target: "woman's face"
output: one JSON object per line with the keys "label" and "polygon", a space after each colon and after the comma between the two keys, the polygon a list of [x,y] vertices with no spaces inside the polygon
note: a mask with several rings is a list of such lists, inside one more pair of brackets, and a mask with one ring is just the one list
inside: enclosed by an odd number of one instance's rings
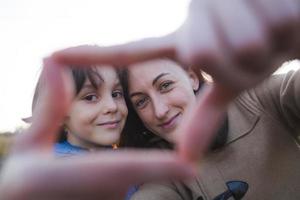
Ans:
{"label": "woman's face", "polygon": [[87,78],[82,88],[74,99],[66,122],[66,126],[68,131],[68,141],[75,145],[88,148],[85,141],[87,141],[101,145],[110,145],[116,143],[120,139],[120,135],[123,129],[128,113],[119,79],[114,68],[110,67],[96,67],[99,77],[96,81],[98,88],[95,88]]}
{"label": "woman's face", "polygon": [[196,101],[196,97],[193,91],[198,89],[199,85],[199,80],[196,75],[196,74],[191,71],[185,71],[180,66],[173,62],[168,60],[155,60],[131,66],[128,71],[128,82],[129,96],[136,111],[139,116],[149,130],[167,140],[171,142],[175,142],[175,131],[179,126],[183,119],[193,107]]}

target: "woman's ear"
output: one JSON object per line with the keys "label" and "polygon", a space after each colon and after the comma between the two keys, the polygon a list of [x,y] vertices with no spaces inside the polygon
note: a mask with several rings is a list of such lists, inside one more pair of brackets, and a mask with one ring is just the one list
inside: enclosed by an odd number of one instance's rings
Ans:
{"label": "woman's ear", "polygon": [[[195,93],[196,92],[199,90],[200,86],[200,85],[203,81],[202,75],[200,78],[192,69],[188,68],[190,69],[187,69],[187,71],[192,87]],[[200,79],[201,77],[201,81]]]}

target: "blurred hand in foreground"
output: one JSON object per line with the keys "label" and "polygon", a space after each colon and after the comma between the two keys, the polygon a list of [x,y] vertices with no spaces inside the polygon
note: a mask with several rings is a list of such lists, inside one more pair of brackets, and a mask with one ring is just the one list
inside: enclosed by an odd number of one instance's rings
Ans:
{"label": "blurred hand in foreground", "polygon": [[95,152],[68,158],[59,159],[54,157],[53,150],[53,146],[56,140],[58,131],[71,102],[73,88],[68,70],[63,66],[48,58],[44,60],[44,67],[41,75],[43,80],[44,88],[34,111],[32,125],[27,131],[18,135],[0,174],[0,189],[1,199],[6,200],[15,200],[54,199],[58,200],[73,199],[97,199],[115,200],[124,199],[126,193],[129,186],[148,181],[153,181],[169,179],[181,179],[193,176],[193,168],[182,161],[174,154],[166,152],[152,151],[135,151],[131,150],[123,151],[107,151]]}
{"label": "blurred hand in foreground", "polygon": [[196,71],[202,70],[211,75],[214,81],[211,87],[202,92],[202,98],[190,117],[180,130],[181,134],[178,142],[180,155],[185,159],[194,161],[200,159],[217,129],[221,121],[228,104],[242,91],[256,85],[269,76],[286,60],[300,57],[300,41],[298,36],[300,32],[300,2],[296,0],[231,0],[227,1],[217,0],[193,0],[190,4],[188,16],[183,25],[175,32],[160,38],[150,38],[126,44],[108,47],[82,46],[65,49],[53,54],[54,58],[62,63],[71,64],[107,64],[119,66],[126,66],[138,62],[161,57],[165,57],[175,60],[184,66],[188,65],[193,67]]}

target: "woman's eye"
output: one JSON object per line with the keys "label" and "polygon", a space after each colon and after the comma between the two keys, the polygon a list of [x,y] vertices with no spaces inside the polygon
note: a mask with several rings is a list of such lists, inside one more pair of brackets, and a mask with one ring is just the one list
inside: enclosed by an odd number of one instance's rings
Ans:
{"label": "woman's eye", "polygon": [[170,81],[166,82],[162,82],[164,83],[160,84],[159,89],[163,91],[166,90],[168,90],[172,84],[172,82]]}
{"label": "woman's eye", "polygon": [[119,90],[116,90],[118,91],[114,91],[112,94],[112,97],[115,98],[122,98],[124,96],[123,91]]}
{"label": "woman's eye", "polygon": [[83,98],[84,100],[93,102],[98,100],[98,96],[94,94],[89,94],[91,95],[88,95]]}
{"label": "woman's eye", "polygon": [[142,108],[146,105],[147,101],[147,100],[146,96],[145,98],[140,99],[135,102],[135,107],[140,109],[141,108]]}

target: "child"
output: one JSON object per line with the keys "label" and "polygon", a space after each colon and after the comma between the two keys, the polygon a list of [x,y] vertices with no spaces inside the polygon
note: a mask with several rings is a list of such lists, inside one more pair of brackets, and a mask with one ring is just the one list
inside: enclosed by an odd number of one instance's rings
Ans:
{"label": "child", "polygon": [[[123,95],[123,90],[116,69],[108,66],[92,66],[90,67],[74,67],[71,69],[73,78],[75,85],[75,95],[68,113],[62,126],[59,142],[56,144],[54,149],[57,156],[62,157],[79,154],[98,149],[105,148],[111,149],[116,147],[118,143],[127,118],[128,110]],[[32,105],[33,111],[39,100],[38,96],[40,92],[43,92],[43,86],[41,80],[39,80],[35,91]],[[132,187],[128,192],[126,199],[129,199],[130,195],[137,189]]]}

